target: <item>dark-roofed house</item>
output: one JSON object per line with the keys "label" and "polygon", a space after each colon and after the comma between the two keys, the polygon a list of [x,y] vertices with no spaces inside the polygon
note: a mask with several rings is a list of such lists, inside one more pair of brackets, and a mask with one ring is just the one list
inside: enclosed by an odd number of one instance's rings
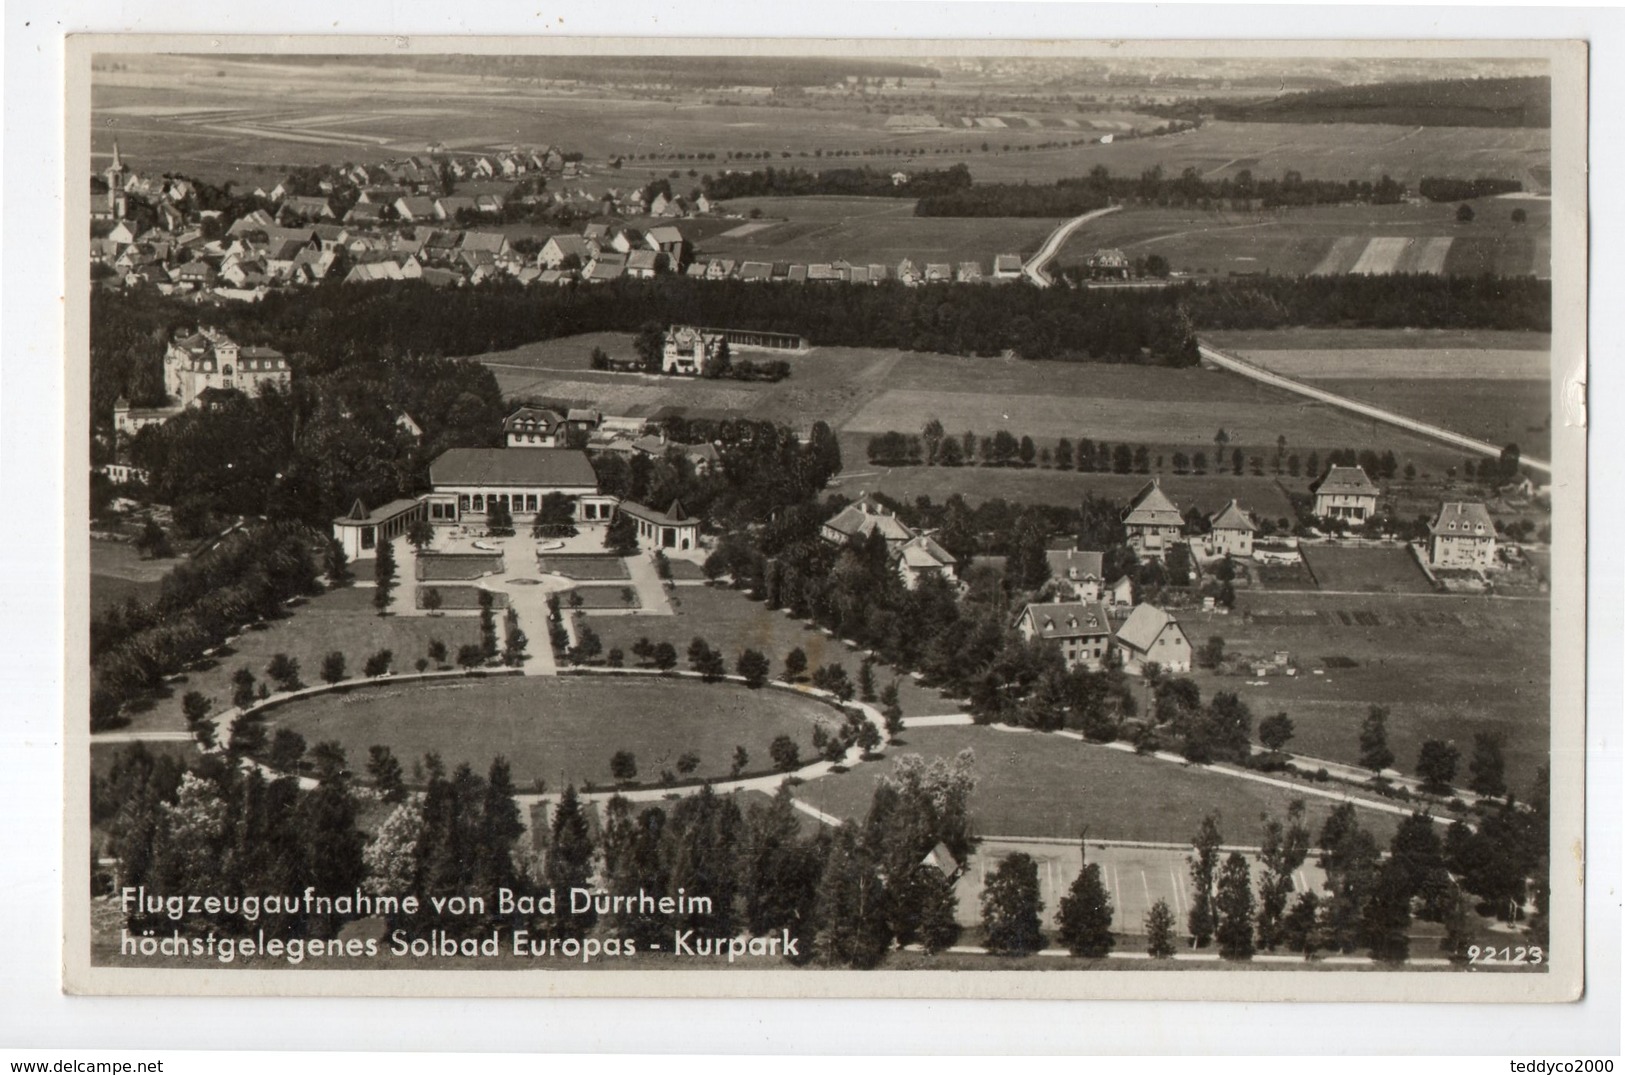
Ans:
{"label": "dark-roofed house", "polygon": [[1106,607],[1097,601],[1089,602],[1061,602],[1025,605],[1015,625],[1022,637],[1029,642],[1039,640],[1056,644],[1068,669],[1083,667],[1095,672],[1103,667],[1110,651],[1113,629]]}
{"label": "dark-roofed house", "polygon": [[886,541],[889,549],[895,550],[914,538],[915,532],[897,519],[895,514],[865,493],[824,523],[820,535],[831,544],[842,545],[854,537],[866,538],[871,531],[878,529]]}
{"label": "dark-roofed house", "polygon": [[956,581],[957,559],[934,540],[932,533],[919,533],[895,549],[897,571],[907,589],[917,589],[925,579],[935,578],[950,582]]}
{"label": "dark-roofed house", "polygon": [[619,510],[633,519],[640,546],[649,549],[663,549],[686,550],[697,548],[699,543],[699,521],[687,515],[680,501],[674,499],[667,511],[662,512],[631,501],[622,503]]}
{"label": "dark-roofed house", "polygon": [[1258,529],[1247,511],[1241,508],[1234,498],[1221,508],[1208,516],[1209,531],[1206,543],[1208,555],[1248,558],[1252,556],[1254,535]]}
{"label": "dark-roofed house", "polygon": [[1314,513],[1317,517],[1340,519],[1356,523],[1362,523],[1376,514],[1380,491],[1360,466],[1334,466],[1310,488],[1315,495]]}
{"label": "dark-roofed house", "polygon": [[396,499],[370,512],[359,499],[355,501],[350,511],[333,520],[333,536],[343,548],[348,558],[352,560],[373,556],[379,543],[405,534],[413,522],[427,518],[427,506],[420,498]]}
{"label": "dark-roofed house", "polygon": [[1496,567],[1496,533],[1494,523],[1485,505],[1479,502],[1444,502],[1429,526],[1429,563],[1436,568],[1468,568],[1487,570]]}
{"label": "dark-roofed house", "polygon": [[1165,672],[1186,673],[1190,672],[1192,650],[1188,639],[1179,624],[1163,610],[1147,603],[1137,606],[1118,630],[1116,640],[1124,654],[1124,670],[1135,675],[1142,674],[1146,664],[1154,662]]}
{"label": "dark-roofed house", "polygon": [[1169,546],[1181,543],[1184,520],[1177,506],[1161,489],[1159,480],[1153,479],[1137,493],[1124,517],[1127,542],[1141,558],[1161,559]]}
{"label": "dark-roofed house", "polygon": [[431,493],[426,496],[429,521],[442,524],[462,522],[484,523],[489,506],[500,503],[507,507],[517,527],[533,524],[544,497],[555,492],[571,499],[577,524],[607,524],[615,511],[616,497],[599,493],[597,478],[585,451],[563,449],[510,450],[501,448],[451,448],[430,463]]}
{"label": "dark-roofed house", "polygon": [[1057,595],[1072,601],[1092,602],[1100,600],[1101,588],[1104,579],[1103,552],[1072,549],[1045,551],[1051,576]]}
{"label": "dark-roofed house", "polygon": [[503,426],[506,445],[510,448],[560,448],[566,428],[566,418],[549,409],[530,407],[521,407],[504,419]]}

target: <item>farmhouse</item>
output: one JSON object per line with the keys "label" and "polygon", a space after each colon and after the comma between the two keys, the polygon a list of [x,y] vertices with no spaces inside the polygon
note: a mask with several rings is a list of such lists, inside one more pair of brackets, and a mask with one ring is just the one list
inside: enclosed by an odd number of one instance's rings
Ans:
{"label": "farmhouse", "polygon": [[1154,662],[1166,672],[1185,673],[1190,672],[1192,650],[1188,639],[1179,624],[1162,609],[1145,603],[1135,608],[1117,632],[1116,639],[1123,652],[1125,671],[1136,675],[1143,674],[1145,665]]}
{"label": "farmhouse", "polygon": [[632,518],[641,548],[689,550],[699,547],[699,521],[687,515],[680,501],[675,499],[665,513],[630,501],[620,504],[620,511]]}
{"label": "farmhouse", "polygon": [[1160,560],[1170,546],[1181,543],[1184,520],[1177,506],[1161,489],[1159,479],[1153,479],[1137,493],[1124,517],[1127,542],[1142,559],[1148,558]]}
{"label": "farmhouse", "polygon": [[1334,466],[1310,488],[1315,495],[1314,513],[1317,517],[1339,519],[1361,524],[1376,515],[1379,491],[1360,466]]}
{"label": "farmhouse", "polygon": [[1083,667],[1096,672],[1104,666],[1111,649],[1112,629],[1106,606],[1097,602],[1061,602],[1026,605],[1017,620],[1016,628],[1024,640],[1031,642],[1037,640],[1053,643],[1058,647],[1068,669]]}
{"label": "farmhouse", "polygon": [[931,533],[920,533],[901,545],[895,550],[897,571],[907,589],[917,589],[925,579],[935,578],[950,582],[956,581],[957,560],[939,544],[935,541]]}
{"label": "farmhouse", "polygon": [[405,534],[412,523],[427,518],[427,506],[420,497],[392,501],[370,512],[360,499],[356,500],[349,512],[333,520],[333,535],[350,560],[371,556],[379,543]]}
{"label": "farmhouse", "polygon": [[169,345],[164,358],[164,381],[166,389],[183,406],[189,406],[207,389],[240,390],[252,395],[264,384],[286,385],[290,378],[290,368],[284,355],[270,348],[253,346],[241,347],[226,334],[214,329],[202,327],[189,336],[178,336]]}
{"label": "farmhouse", "polygon": [[674,326],[666,332],[662,356],[662,372],[702,376],[707,375],[721,362],[726,354],[726,341],[721,334],[711,333],[689,326]]}
{"label": "farmhouse", "polygon": [[503,428],[506,446],[510,448],[559,448],[567,430],[565,417],[549,409],[530,407],[522,407],[504,419]]}
{"label": "farmhouse", "polygon": [[878,530],[886,542],[889,550],[896,550],[914,538],[915,533],[879,502],[865,494],[824,523],[821,529],[821,537],[832,544],[843,545],[854,538],[866,539],[871,531]]}
{"label": "farmhouse", "polygon": [[1436,568],[1473,568],[1482,570],[1493,569],[1496,565],[1496,533],[1493,521],[1485,505],[1478,502],[1444,502],[1429,526],[1429,563]]}
{"label": "farmhouse", "polygon": [[434,523],[485,522],[489,508],[499,503],[507,507],[516,526],[531,525],[540,511],[543,498],[553,493],[569,497],[577,523],[606,524],[612,518],[618,499],[599,492],[597,478],[585,451],[566,449],[509,450],[500,448],[453,448],[440,455],[430,464],[430,484],[434,490],[425,497],[429,520]]}
{"label": "farmhouse", "polygon": [[1075,549],[1045,551],[1053,585],[1057,595],[1069,601],[1094,602],[1099,600],[1104,579],[1103,553],[1096,551],[1083,551]]}
{"label": "farmhouse", "polygon": [[1232,498],[1224,507],[1208,516],[1209,532],[1207,539],[1207,553],[1213,556],[1234,556],[1248,558],[1252,557],[1254,533],[1258,530],[1250,515]]}
{"label": "farmhouse", "polygon": [[573,235],[554,235],[544,244],[538,255],[538,264],[549,269],[558,269],[564,266],[566,259],[574,257],[577,268],[593,258],[597,249],[587,238]]}

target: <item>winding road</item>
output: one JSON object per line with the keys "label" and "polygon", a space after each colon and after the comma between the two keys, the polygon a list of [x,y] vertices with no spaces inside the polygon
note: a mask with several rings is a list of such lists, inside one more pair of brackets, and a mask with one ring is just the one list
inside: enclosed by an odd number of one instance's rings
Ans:
{"label": "winding road", "polygon": [[1047,267],[1076,229],[1091,220],[1116,211],[1120,207],[1113,206],[1085,213],[1064,223],[1049,235],[1037,253],[1024,265],[1022,270],[1027,279],[1039,287],[1050,287],[1054,282],[1048,274]]}
{"label": "winding road", "polygon": [[[1272,371],[1207,345],[1198,340],[1198,349],[1202,359],[1230,372],[1328,404],[1462,449],[1493,458],[1500,458],[1502,447],[1327,391]],[[1520,464],[1549,475],[1552,467],[1549,462],[1523,455]]]}

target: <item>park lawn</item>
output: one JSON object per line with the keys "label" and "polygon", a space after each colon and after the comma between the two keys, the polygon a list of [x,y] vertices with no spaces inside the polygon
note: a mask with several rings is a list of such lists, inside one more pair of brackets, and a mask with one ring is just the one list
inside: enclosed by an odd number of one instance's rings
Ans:
{"label": "park lawn", "polygon": [[[421,585],[416,587],[415,608],[426,608],[425,601],[427,592],[432,589],[439,592],[441,599],[440,609],[447,611],[461,611],[476,610],[480,608],[480,595],[485,592],[482,588],[473,586],[441,585]],[[490,591],[492,598],[492,608],[499,611],[507,607],[510,598],[506,593],[499,591]]]}
{"label": "park lawn", "polygon": [[579,607],[586,609],[635,609],[642,606],[636,588],[629,584],[624,585],[582,585],[574,587],[570,592],[580,599]]}
{"label": "park lawn", "polygon": [[1303,544],[1300,549],[1306,563],[1316,579],[1321,590],[1422,594],[1431,593],[1433,589],[1409,548],[1405,545],[1369,546],[1343,546],[1332,544]]}
{"label": "park lawn", "polygon": [[[186,692],[197,690],[213,701],[216,713],[231,706],[231,676],[238,668],[247,667],[261,680],[272,656],[280,651],[299,661],[301,678],[308,685],[319,684],[322,658],[332,650],[345,653],[349,674],[358,676],[367,657],[382,648],[392,650],[397,671],[410,670],[434,637],[444,641],[452,657],[460,645],[478,641],[478,622],[472,618],[378,616],[371,605],[372,589],[345,588],[312,598],[282,618],[242,632],[226,655],[218,656],[213,668],[190,672],[170,684],[171,694],[144,712],[135,713],[123,731],[180,730],[186,728],[180,702]],[[394,607],[409,599],[405,587],[394,593]],[[223,739],[228,728],[218,728]]]}
{"label": "park lawn", "polygon": [[[953,757],[965,747],[974,751],[977,782],[970,806],[972,832],[976,835],[1075,839],[1087,827],[1089,838],[1182,843],[1190,839],[1209,810],[1220,812],[1221,829],[1232,842],[1256,844],[1261,813],[1284,817],[1294,793],[1253,782],[1052,735],[1007,732],[988,727],[948,726],[909,730],[887,750],[888,755],[920,754],[928,758]],[[833,816],[863,821],[884,766],[862,766],[847,773],[809,781],[796,787],[796,797]],[[1361,820],[1385,847],[1398,817],[1377,811],[1361,811]],[[1316,834],[1333,804],[1324,798],[1304,795],[1309,823]]]}
{"label": "park lawn", "polygon": [[788,735],[799,744],[803,757],[811,759],[813,727],[838,723],[839,714],[820,702],[780,689],[751,690],[732,683],[707,684],[678,678],[627,676],[483,677],[424,683],[397,682],[316,697],[272,710],[267,719],[272,731],[290,727],[311,743],[337,739],[357,766],[374,744],[387,745],[408,768],[427,752],[438,752],[449,769],[465,761],[482,774],[496,755],[508,758],[516,786],[528,792],[539,779],[555,790],[566,784],[611,783],[610,757],[624,749],[635,754],[640,781],[653,782],[686,751],[702,759],[695,778],[727,777],[736,745],[743,745],[752,760],[746,771],[771,769],[769,747],[775,736]]}
{"label": "park lawn", "polygon": [[568,555],[550,554],[539,557],[539,567],[542,572],[559,574],[572,579],[593,580],[621,580],[630,578],[630,573],[624,561],[618,557],[606,555]]}
{"label": "park lawn", "polygon": [[1282,485],[1300,492],[1307,487],[1304,478],[1223,474],[1177,475],[1167,470],[1144,475],[1070,471],[1038,468],[948,467],[904,467],[879,470],[855,462],[849,464],[848,471],[831,483],[831,491],[855,498],[861,491],[883,493],[908,504],[925,495],[939,504],[956,492],[973,504],[997,497],[1016,503],[1074,506],[1089,494],[1126,502],[1155,476],[1181,509],[1194,506],[1211,512],[1233,497],[1260,518],[1292,518],[1293,511]]}
{"label": "park lawn", "polygon": [[[842,664],[855,684],[862,655],[823,633],[749,598],[740,592],[721,587],[682,587],[670,590],[675,616],[585,616],[582,620],[599,634],[605,650],[621,648],[629,665],[633,664],[632,646],[642,636],[654,643],[671,642],[686,668],[686,649],[696,635],[703,638],[726,657],[731,672],[734,660],[746,648],[756,649],[769,657],[775,677],[782,673],[784,656],[794,647],[804,649],[810,670],[829,663]],[[896,678],[904,716],[934,715],[958,712],[958,707],[935,691],[919,687],[910,677],[898,674],[888,666],[878,665],[875,670],[877,691]]]}
{"label": "park lawn", "polygon": [[[1294,720],[1295,734],[1287,750],[1357,765],[1359,728],[1371,704],[1388,707],[1388,739],[1400,771],[1412,774],[1424,739],[1453,740],[1463,755],[1457,779],[1465,783],[1474,732],[1502,733],[1509,783],[1524,795],[1550,756],[1550,609],[1544,601],[1495,599],[1470,596],[1336,595],[1252,591],[1239,593],[1236,612],[1228,616],[1189,611],[1181,613],[1181,624],[1198,647],[1215,633],[1225,639],[1228,652],[1264,656],[1284,648],[1301,670],[1295,677],[1272,676],[1251,687],[1244,678],[1194,672],[1205,698],[1216,690],[1236,691],[1251,707],[1255,720],[1284,710]],[[1326,667],[1326,657],[1351,659],[1357,668]]]}

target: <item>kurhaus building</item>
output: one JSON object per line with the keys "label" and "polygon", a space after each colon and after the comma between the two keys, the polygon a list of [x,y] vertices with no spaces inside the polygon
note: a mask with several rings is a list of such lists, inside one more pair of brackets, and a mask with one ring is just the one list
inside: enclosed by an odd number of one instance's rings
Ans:
{"label": "kurhaus building", "polygon": [[499,503],[507,508],[517,528],[533,524],[545,497],[560,493],[571,501],[576,524],[605,525],[612,519],[618,499],[599,492],[596,475],[586,453],[580,450],[538,448],[518,451],[499,448],[453,448],[436,458],[430,465],[431,492],[425,497],[429,521],[436,524],[485,523],[490,508]]}

